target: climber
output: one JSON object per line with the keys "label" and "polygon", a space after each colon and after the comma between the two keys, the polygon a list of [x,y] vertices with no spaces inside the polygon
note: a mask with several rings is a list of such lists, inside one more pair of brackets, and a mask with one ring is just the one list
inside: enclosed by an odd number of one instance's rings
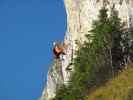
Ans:
{"label": "climber", "polygon": [[58,43],[54,42],[53,45],[54,45],[53,50],[53,52],[56,58],[60,58],[61,53],[62,54],[65,55],[65,51],[66,47],[67,47],[65,43],[61,44],[63,43]]}

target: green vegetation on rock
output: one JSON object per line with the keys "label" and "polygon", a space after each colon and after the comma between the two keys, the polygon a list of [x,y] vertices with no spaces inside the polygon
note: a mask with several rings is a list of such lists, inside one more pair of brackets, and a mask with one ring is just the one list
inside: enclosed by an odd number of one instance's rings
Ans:
{"label": "green vegetation on rock", "polygon": [[[69,86],[67,86],[63,85],[61,88],[57,89],[57,93],[55,98],[52,100],[86,100],[89,93],[90,94],[95,89],[100,87],[110,79],[117,75],[119,71],[123,69],[121,66],[124,66],[124,62],[126,58],[123,58],[130,53],[132,54],[133,52],[132,52],[133,48],[129,48],[132,49],[132,50],[129,50],[128,45],[129,40],[125,39],[123,42],[123,37],[122,39],[123,34],[128,34],[132,32],[124,32],[124,25],[121,21],[116,10],[112,8],[109,18],[107,12],[109,11],[104,6],[99,12],[98,20],[95,20],[93,23],[91,32],[93,34],[87,34],[86,36],[87,40],[84,42],[82,46],[80,45],[76,53],[76,57],[73,64],[74,68],[74,72],[72,73]],[[96,100],[103,100],[103,99],[102,95],[98,95],[98,96]],[[129,100],[130,100],[132,91],[129,91]],[[123,49],[123,46],[127,48],[126,53]],[[96,99],[89,99],[91,100],[95,100]]]}

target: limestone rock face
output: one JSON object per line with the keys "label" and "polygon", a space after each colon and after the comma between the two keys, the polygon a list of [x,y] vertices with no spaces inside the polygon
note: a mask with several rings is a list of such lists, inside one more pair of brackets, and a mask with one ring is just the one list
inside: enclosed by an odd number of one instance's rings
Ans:
{"label": "limestone rock face", "polygon": [[[126,27],[133,27],[133,0],[64,0],[65,8],[66,6],[67,18],[67,29],[66,34],[64,39],[64,43],[68,44],[68,47],[65,52],[66,52],[66,55],[62,55],[61,59],[60,60],[55,62],[55,63],[50,69],[48,73],[47,84],[42,94],[42,96],[41,100],[49,100],[55,96],[56,94],[56,89],[62,84],[68,85],[71,73],[71,72],[75,70],[65,70],[69,67],[73,67],[68,65],[71,65],[72,59],[76,55],[74,55],[76,48],[75,40],[77,40],[81,42],[83,42],[85,39],[84,35],[89,33],[88,32],[90,29],[91,31],[92,21],[96,19],[99,12],[99,9],[105,5],[107,6],[109,10],[115,5],[116,11],[117,9],[119,13],[119,17],[123,20],[121,21],[126,22]],[[59,65],[57,64],[58,62],[59,64]]]}
{"label": "limestone rock face", "polygon": [[49,69],[47,79],[47,85],[44,91],[43,92],[44,97],[48,99],[43,99],[45,100],[49,99],[48,100],[52,97],[54,97],[56,92],[56,88],[59,88],[60,85],[63,84],[63,80],[62,69],[61,70],[62,66],[61,61],[59,59],[55,59],[53,62],[53,64],[51,68]]}

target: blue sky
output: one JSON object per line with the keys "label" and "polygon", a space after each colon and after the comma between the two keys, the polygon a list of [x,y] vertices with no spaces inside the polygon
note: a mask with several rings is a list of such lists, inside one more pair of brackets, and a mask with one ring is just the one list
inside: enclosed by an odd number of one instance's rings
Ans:
{"label": "blue sky", "polygon": [[63,4],[63,0],[0,0],[0,100],[38,100],[38,99],[41,94],[43,88],[46,81],[46,77],[48,69],[52,62],[53,57],[51,49],[52,49],[52,42],[58,40],[63,41],[64,36],[66,29],[66,14],[65,9]]}

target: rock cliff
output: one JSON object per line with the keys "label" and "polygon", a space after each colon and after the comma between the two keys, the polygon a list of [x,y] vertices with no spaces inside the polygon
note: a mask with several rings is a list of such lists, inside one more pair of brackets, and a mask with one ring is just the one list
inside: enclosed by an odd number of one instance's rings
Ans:
{"label": "rock cliff", "polygon": [[64,43],[68,44],[68,47],[65,52],[66,52],[66,55],[62,56],[60,60],[55,60],[53,65],[49,70],[47,78],[47,84],[42,94],[41,100],[49,100],[55,96],[56,94],[56,89],[62,84],[68,85],[71,73],[74,70],[67,70],[68,67],[72,68],[71,64],[73,59],[75,55],[74,54],[77,47],[75,41],[76,40],[80,41],[82,43],[85,39],[84,35],[89,33],[88,32],[90,29],[91,31],[92,21],[98,18],[97,17],[100,8],[106,5],[109,10],[115,5],[116,11],[117,9],[119,13],[119,17],[123,20],[121,21],[126,22],[126,27],[133,27],[133,0],[64,0],[65,8],[66,6],[67,18],[67,29],[64,40]]}

